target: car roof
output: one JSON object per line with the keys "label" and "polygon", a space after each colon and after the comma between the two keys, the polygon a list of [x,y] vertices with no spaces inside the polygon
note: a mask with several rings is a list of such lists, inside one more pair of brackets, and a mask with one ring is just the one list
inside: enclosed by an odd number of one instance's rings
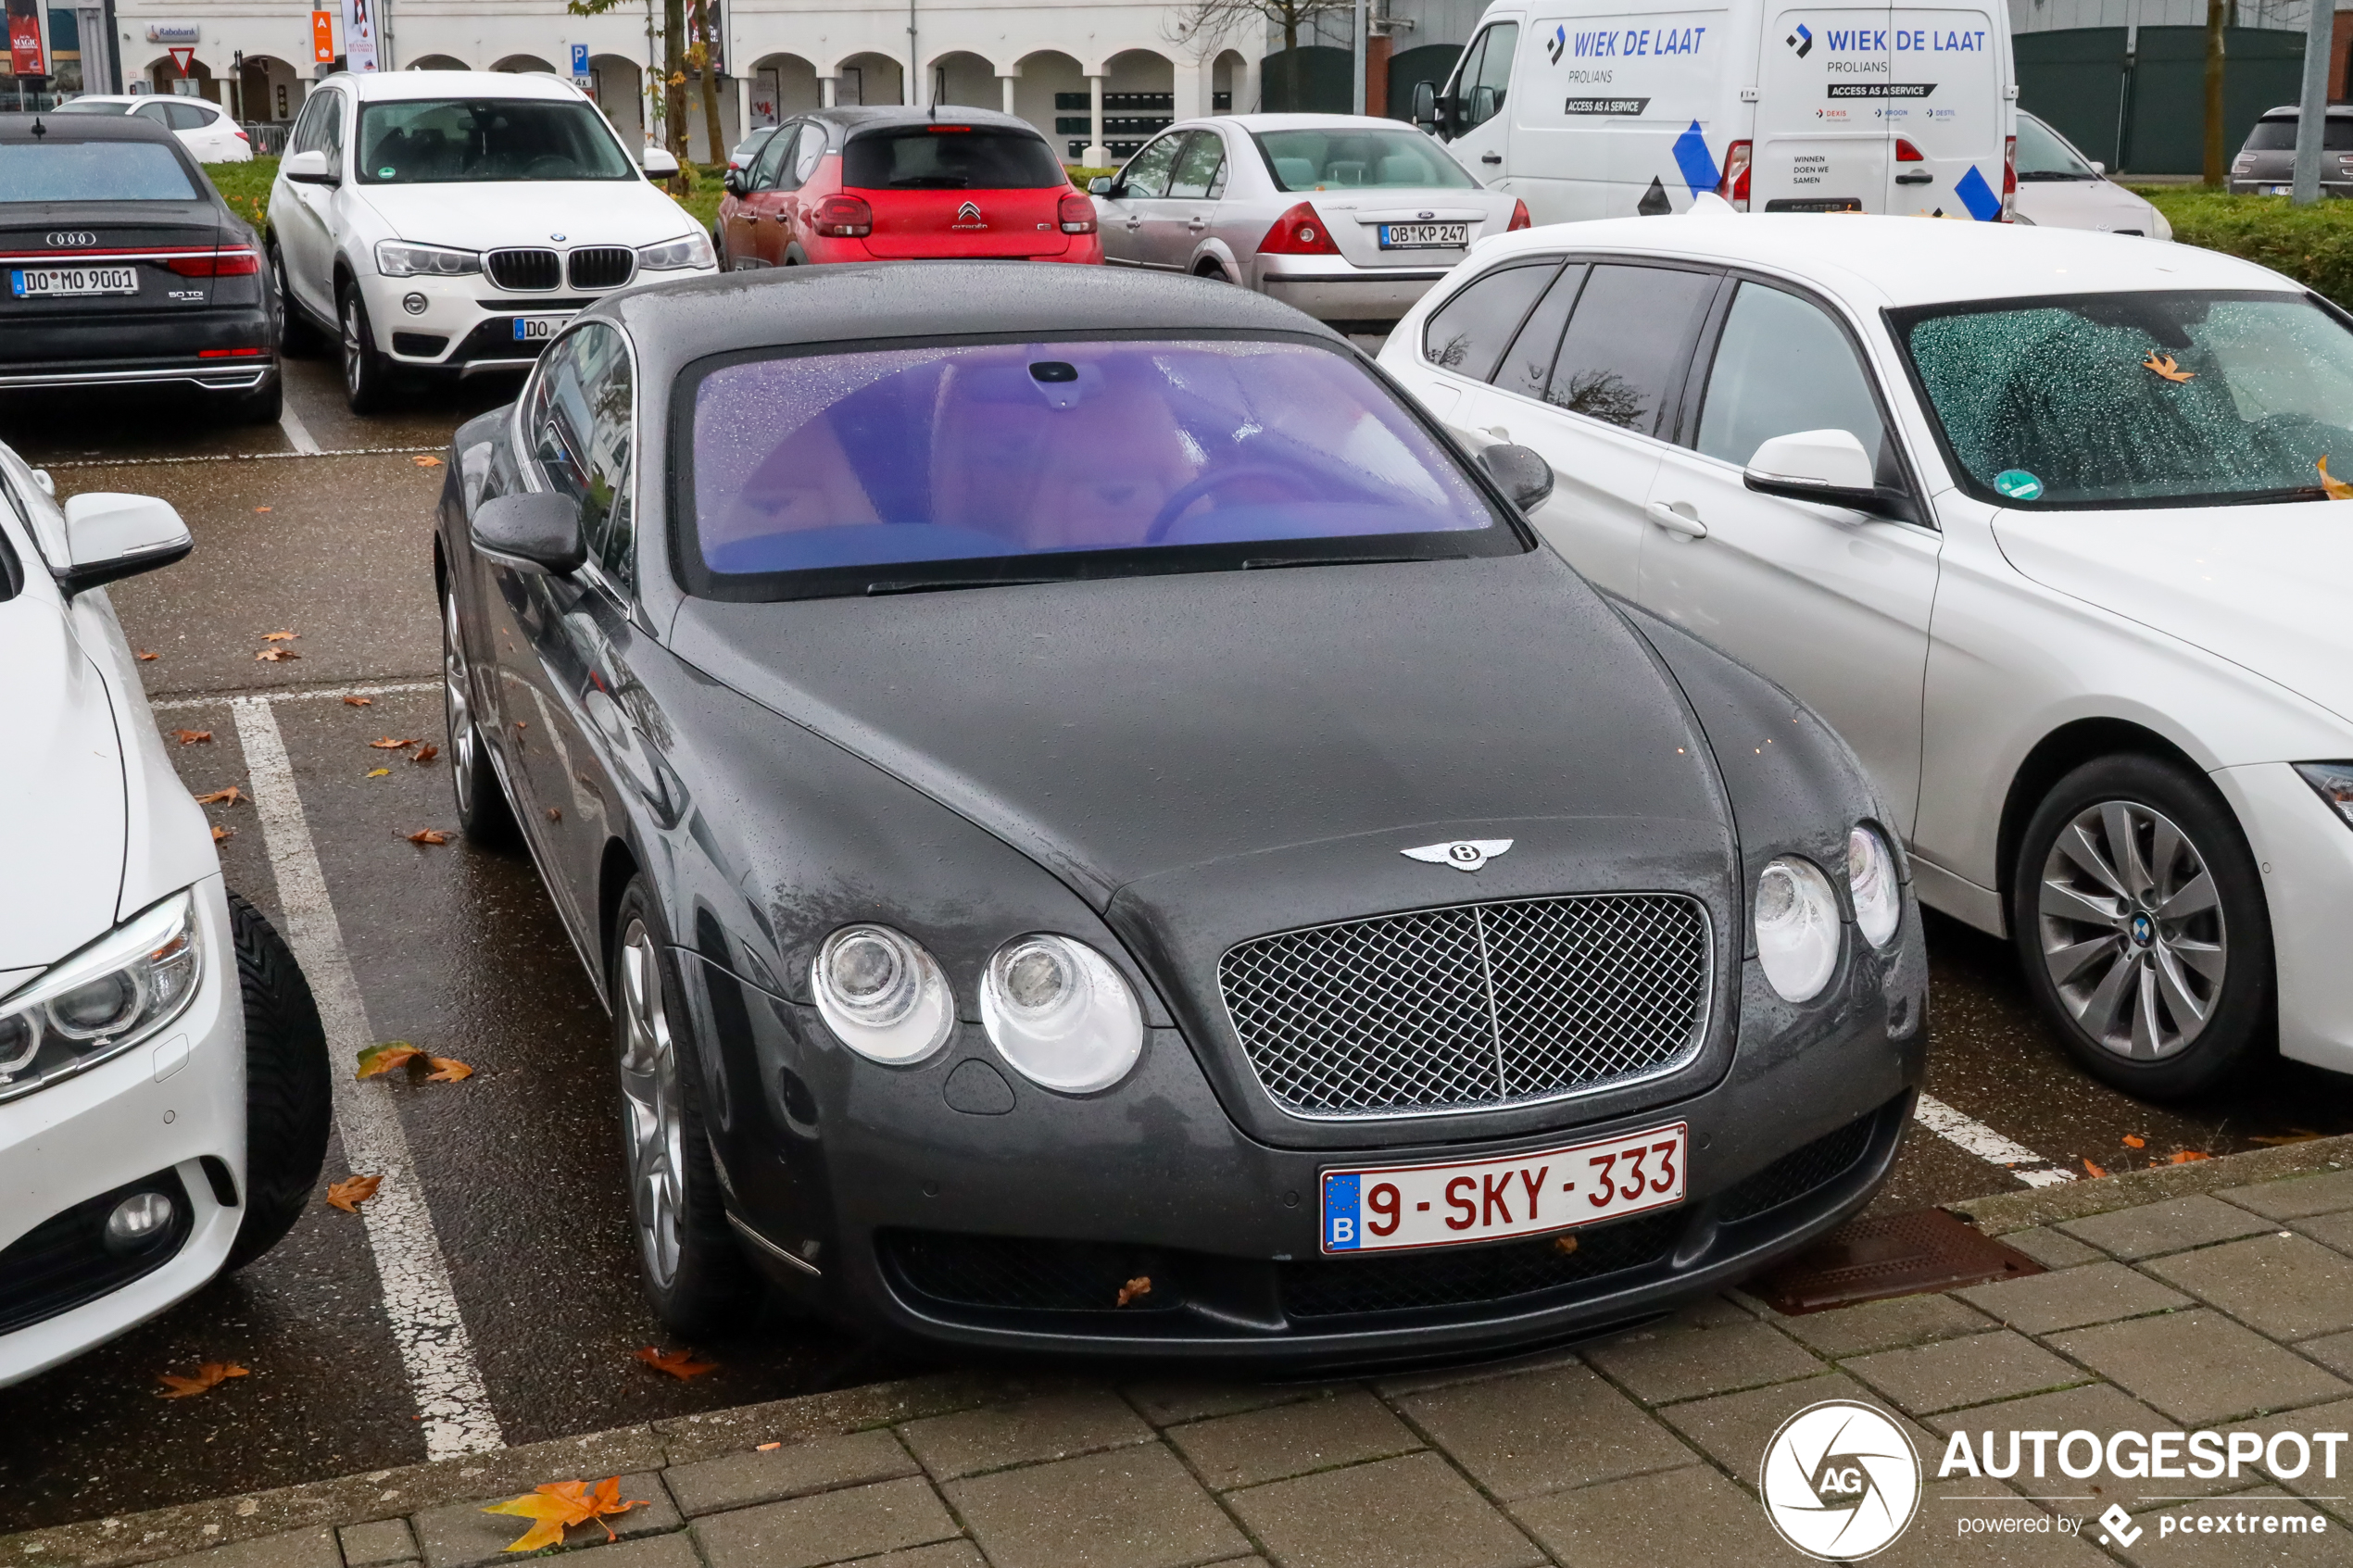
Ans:
{"label": "car roof", "polygon": [[1338,334],[1299,311],[1254,292],[1194,278],[1035,262],[937,260],[922,263],[859,263],[722,274],[610,296],[592,314],[617,316],[635,340],[649,385],[661,386],[681,366],[711,355],[750,347],[785,348],[831,342],[873,349],[893,341],[975,335],[1223,332],[1249,335],[1310,335],[1344,343]]}
{"label": "car roof", "polygon": [[1252,131],[1309,130],[1319,129],[1401,132],[1416,130],[1411,124],[1399,120],[1365,116],[1306,113],[1253,113],[1208,117]]}
{"label": "car roof", "polygon": [[[2283,117],[2293,119],[2300,117],[2300,106],[2289,104],[2264,111],[2260,118],[2266,119]],[[2327,106],[2326,112],[2329,117],[2341,118],[2353,117],[2353,104],[2332,104]]]}
{"label": "car roof", "polygon": [[1749,266],[1808,281],[1865,308],[2066,294],[2185,288],[2301,289],[2300,285],[2259,266],[2206,249],[2138,237],[2058,228],[1870,215],[1744,214],[1723,211],[1596,220],[1539,227],[1484,241],[1474,252],[1484,262],[1528,251],[1643,253],[1727,266]]}
{"label": "car roof", "polygon": [[546,72],[515,73],[488,71],[414,69],[390,72],[338,72],[324,80],[369,101],[456,97],[505,98],[586,101],[585,95],[565,80]]}
{"label": "car roof", "polygon": [[1016,130],[1036,134],[1036,128],[1025,119],[979,107],[942,104],[925,109],[903,106],[862,107],[838,107],[810,111],[797,118],[815,120],[842,128],[846,133],[859,130],[895,125],[954,124],[978,125]]}
{"label": "car roof", "polygon": [[[106,140],[157,142],[178,146],[177,139],[169,129],[145,117],[0,113],[0,142],[27,143],[41,140],[83,142]],[[31,132],[36,122],[42,126],[43,136],[37,139]]]}

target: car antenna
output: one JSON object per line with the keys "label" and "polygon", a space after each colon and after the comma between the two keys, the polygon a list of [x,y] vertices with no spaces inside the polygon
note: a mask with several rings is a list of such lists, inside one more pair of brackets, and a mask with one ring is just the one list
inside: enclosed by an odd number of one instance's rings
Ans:
{"label": "car antenna", "polygon": [[37,111],[30,132],[35,139],[44,138],[48,134],[45,125]]}

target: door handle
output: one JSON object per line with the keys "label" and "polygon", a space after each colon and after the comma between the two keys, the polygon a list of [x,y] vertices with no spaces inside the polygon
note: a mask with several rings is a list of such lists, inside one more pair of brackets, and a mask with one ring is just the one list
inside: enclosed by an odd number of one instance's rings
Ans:
{"label": "door handle", "polygon": [[1142,220],[1139,217],[1130,216],[1126,221],[1126,227],[1131,232],[1139,228]]}
{"label": "door handle", "polygon": [[1679,507],[1688,508],[1689,503],[1675,503],[1653,502],[1646,508],[1646,515],[1650,521],[1668,532],[1687,538],[1699,539],[1708,537],[1708,528],[1695,515],[1687,510],[1678,510]]}
{"label": "door handle", "polygon": [[1209,226],[1206,220],[1198,217],[1189,220],[1187,225],[1189,232],[1198,232]]}
{"label": "door handle", "polygon": [[1502,155],[1495,153],[1482,154],[1480,160],[1483,164],[1499,165],[1503,162]]}
{"label": "door handle", "polygon": [[1917,170],[1900,174],[1894,177],[1894,183],[1907,185],[1919,185],[1931,183],[1933,180],[1933,174],[1926,170]]}

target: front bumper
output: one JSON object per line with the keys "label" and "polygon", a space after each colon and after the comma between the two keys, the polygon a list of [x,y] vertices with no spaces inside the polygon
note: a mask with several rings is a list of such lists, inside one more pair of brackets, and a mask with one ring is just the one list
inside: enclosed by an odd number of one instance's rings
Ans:
{"label": "front bumper", "polygon": [[1360,268],[1340,257],[1261,257],[1256,287],[1261,291],[1323,321],[1394,321],[1414,306],[1449,270],[1444,267]]}
{"label": "front bumper", "polygon": [[[1154,1030],[1139,1066],[1119,1087],[1084,1100],[1044,1093],[1000,1067],[978,1027],[963,1023],[948,1050],[914,1070],[881,1070],[836,1046],[812,1012],[765,995],[683,952],[695,1025],[725,1041],[716,1142],[737,1229],[778,1284],[845,1318],[973,1348],[1340,1366],[1497,1351],[1582,1336],[1665,1311],[1756,1271],[1859,1209],[1887,1173],[1924,1070],[1926,962],[1914,915],[1892,960],[1852,960],[1844,985],[1803,1014],[1771,998],[1753,963],[1744,966],[1742,1016],[1768,1039],[1744,1040],[1728,1074],[1700,1092],[1584,1123],[1572,1104],[1543,1132],[1459,1143],[1323,1150],[1270,1147],[1240,1133],[1177,1033]],[[1323,1257],[1317,1200],[1324,1169],[1493,1158],[1680,1123],[1689,1125],[1687,1199],[1680,1207],[1580,1231],[1575,1253],[1558,1252],[1552,1236],[1426,1252]],[[1118,1286],[1137,1275],[1152,1280],[1150,1294],[1118,1308]]]}
{"label": "front bumper", "polygon": [[[221,881],[216,874],[197,885],[205,974],[190,1008],[156,1037],[83,1073],[0,1107],[0,1387],[16,1383],[70,1359],[156,1315],[213,1279],[227,1257],[244,1215],[234,1200],[245,1187],[245,1139],[243,1017],[230,920]],[[152,1255],[125,1260],[109,1259],[90,1246],[90,1229],[69,1210],[151,1178],[187,1211]]]}
{"label": "front bumper", "polygon": [[[716,268],[638,273],[621,288],[588,292],[566,288],[545,293],[502,291],[482,274],[447,278],[366,276],[361,286],[377,347],[390,362],[404,369],[444,370],[463,376],[529,369],[549,338],[516,336],[518,319],[545,318],[568,319],[610,295],[659,283],[716,274]],[[422,309],[408,308],[410,301],[422,302]]]}

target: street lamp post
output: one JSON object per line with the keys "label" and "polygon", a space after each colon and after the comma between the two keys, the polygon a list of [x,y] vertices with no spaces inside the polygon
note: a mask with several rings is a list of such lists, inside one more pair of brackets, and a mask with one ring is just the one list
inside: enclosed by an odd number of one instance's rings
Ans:
{"label": "street lamp post", "polygon": [[2334,40],[2334,0],[2310,0],[2291,193],[2292,205],[2311,205],[2321,197],[2321,167],[2327,115],[2327,78]]}

